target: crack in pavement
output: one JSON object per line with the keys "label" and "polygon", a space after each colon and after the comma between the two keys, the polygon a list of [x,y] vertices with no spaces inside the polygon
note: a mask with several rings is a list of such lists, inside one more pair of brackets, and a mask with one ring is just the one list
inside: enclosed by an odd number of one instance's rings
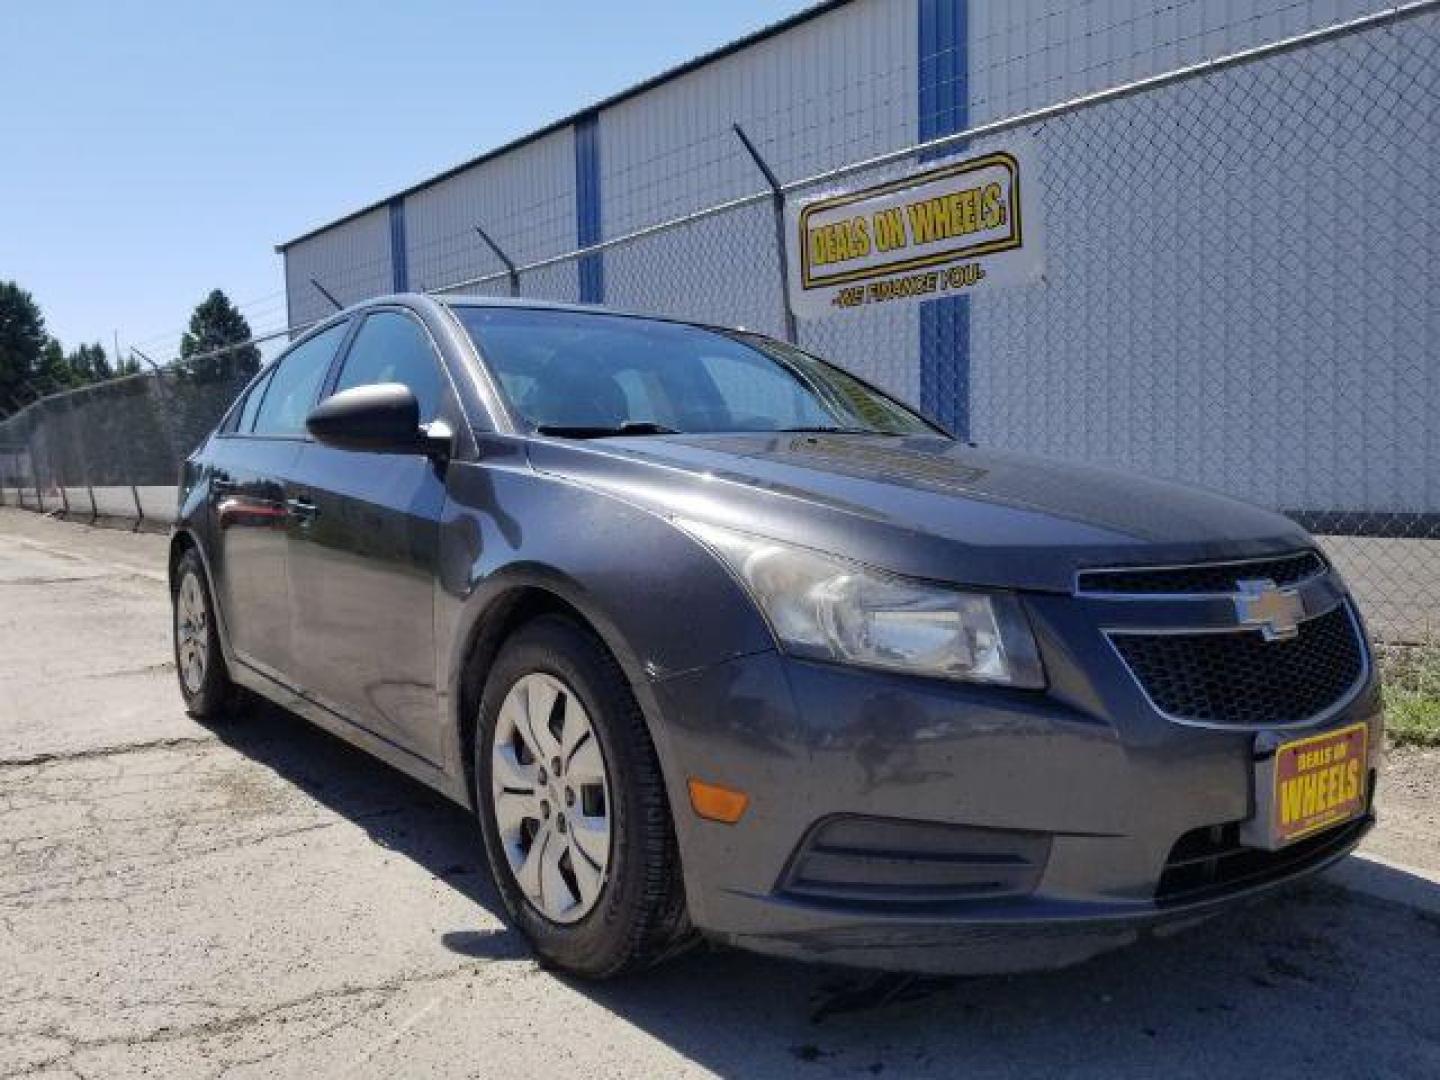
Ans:
{"label": "crack in pavement", "polygon": [[[67,1036],[53,1023],[21,1034],[60,1043],[66,1049],[44,1060],[27,1064],[22,1070],[2,1074],[11,1080],[59,1066],[76,1068],[70,1060],[80,1053],[121,1047],[132,1048],[229,1035],[252,1028],[282,1014],[298,1011],[310,1006],[358,1001],[364,1007],[359,1011],[304,1037],[307,1042],[328,1035],[385,1006],[403,989],[441,982],[459,976],[477,973],[487,966],[508,961],[472,960],[439,970],[406,973],[372,984],[346,983],[261,1007],[241,1007],[232,1015],[181,1026],[162,1025],[134,1035],[84,1039]],[[233,1061],[222,1066],[221,1073],[269,1059],[291,1048],[283,1046],[252,1059]],[[173,1007],[195,1003],[184,999],[162,999],[152,1002],[136,1002],[127,1004],[155,1004]],[[68,1004],[72,999],[41,994],[30,1000]]]}
{"label": "crack in pavement", "polygon": [[160,749],[167,749],[218,744],[219,740],[212,734],[200,736],[174,736],[132,743],[95,747],[72,751],[56,751],[21,757],[0,759],[0,771],[19,769],[52,763],[89,760]]}

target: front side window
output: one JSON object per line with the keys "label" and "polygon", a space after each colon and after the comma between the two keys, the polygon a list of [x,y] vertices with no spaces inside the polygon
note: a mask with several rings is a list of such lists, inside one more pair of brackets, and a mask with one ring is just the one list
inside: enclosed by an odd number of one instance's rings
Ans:
{"label": "front side window", "polygon": [[916,414],[840,370],[804,352],[762,336],[626,316],[597,313],[460,305],[453,308],[514,408],[535,428],[561,434],[616,434],[627,425],[687,432],[834,430],[896,435],[937,433],[934,428]]}
{"label": "front side window", "polygon": [[304,422],[313,405],[324,377],[344,336],[347,323],[341,322],[304,342],[276,361],[276,367],[260,402],[253,428],[254,434],[277,435],[295,435],[304,433]]}
{"label": "front side window", "polygon": [[360,386],[382,383],[399,383],[409,388],[418,399],[421,423],[427,423],[437,417],[442,396],[443,378],[438,359],[426,331],[414,318],[398,312],[382,311],[370,315],[366,318],[348,352],[335,387],[336,392]]}

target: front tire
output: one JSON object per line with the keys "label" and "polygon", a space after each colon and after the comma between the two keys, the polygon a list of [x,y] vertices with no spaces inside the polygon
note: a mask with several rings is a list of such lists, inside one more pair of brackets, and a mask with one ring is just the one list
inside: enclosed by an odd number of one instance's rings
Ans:
{"label": "front tire", "polygon": [[185,551],[176,567],[172,589],[174,655],[178,680],[186,711],[201,722],[221,719],[232,711],[236,695],[234,687],[229,678],[219,641],[212,596],[202,559],[193,547]]}
{"label": "front tire", "polygon": [[651,965],[675,951],[690,936],[674,832],[658,760],[642,715],[616,662],[592,634],[568,619],[548,615],[526,625],[505,644],[492,666],[482,696],[475,748],[476,797],[491,870],[510,917],[544,962],[584,977],[606,978]]}

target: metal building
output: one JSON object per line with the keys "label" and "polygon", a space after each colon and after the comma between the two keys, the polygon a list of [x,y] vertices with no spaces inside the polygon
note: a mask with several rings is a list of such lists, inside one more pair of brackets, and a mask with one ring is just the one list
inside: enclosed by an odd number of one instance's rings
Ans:
{"label": "metal building", "polygon": [[[1403,24],[1326,40],[1246,65],[1035,121],[1028,133],[1040,143],[1049,270],[1042,285],[801,325],[800,342],[853,366],[976,439],[1194,480],[1353,532],[1366,514],[1410,524],[1440,512],[1440,449],[1432,435],[1440,391],[1427,351],[1440,337],[1440,279],[1429,263],[1440,222],[1440,139],[1415,106],[1435,95],[1437,16],[1429,11]],[[430,289],[492,273],[483,291],[507,292],[504,265],[480,230],[515,264],[531,264],[756,192],[764,181],[731,126],[740,124],[782,182],[815,175],[842,165],[1380,12],[1380,0],[833,0],[282,245],[292,325],[331,310],[317,283],[346,303],[394,290]],[[526,274],[523,294],[679,314],[781,332],[782,295],[771,265],[772,210],[762,202],[581,259],[563,259]]]}

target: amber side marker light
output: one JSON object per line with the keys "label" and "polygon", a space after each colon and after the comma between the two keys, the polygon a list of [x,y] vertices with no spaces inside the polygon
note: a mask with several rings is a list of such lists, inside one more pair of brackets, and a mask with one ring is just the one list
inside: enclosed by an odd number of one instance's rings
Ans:
{"label": "amber side marker light", "polygon": [[728,824],[733,824],[741,818],[748,806],[749,798],[745,793],[690,777],[688,785],[692,807],[697,815],[706,819]]}

